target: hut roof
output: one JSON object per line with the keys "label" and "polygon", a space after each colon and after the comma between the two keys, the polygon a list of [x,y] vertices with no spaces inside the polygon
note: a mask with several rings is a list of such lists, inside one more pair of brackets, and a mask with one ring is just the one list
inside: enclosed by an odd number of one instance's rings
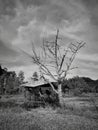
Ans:
{"label": "hut roof", "polygon": [[28,87],[32,88],[30,87],[35,88],[39,86],[42,86],[49,83],[41,81],[36,81],[34,82],[30,82],[20,85],[23,87]]}
{"label": "hut roof", "polygon": [[[37,81],[33,82],[35,81],[30,81],[27,83],[21,85],[21,87],[28,88],[26,87],[31,88],[44,87],[45,86],[46,88],[46,84],[47,85],[50,84],[42,80],[38,80],[40,81]],[[51,82],[54,86],[56,89],[57,87],[56,81],[55,83],[52,79],[51,81],[48,82]],[[50,86],[51,85],[49,85],[49,86]]]}

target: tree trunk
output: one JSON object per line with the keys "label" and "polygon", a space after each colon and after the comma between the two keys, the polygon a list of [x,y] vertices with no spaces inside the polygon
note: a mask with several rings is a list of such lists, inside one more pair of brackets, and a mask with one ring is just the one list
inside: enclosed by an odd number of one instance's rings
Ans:
{"label": "tree trunk", "polygon": [[60,83],[58,86],[58,95],[60,106],[63,107],[64,105],[64,103],[62,91],[62,85]]}

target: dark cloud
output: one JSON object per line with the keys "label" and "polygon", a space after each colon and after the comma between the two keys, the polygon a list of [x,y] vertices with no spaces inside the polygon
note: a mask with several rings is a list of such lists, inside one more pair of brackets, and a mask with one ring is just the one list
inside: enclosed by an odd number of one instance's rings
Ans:
{"label": "dark cloud", "polygon": [[25,7],[33,5],[35,6],[39,6],[44,5],[49,3],[49,0],[20,0],[20,1]]}
{"label": "dark cloud", "polygon": [[0,16],[4,15],[8,15],[13,16],[15,15],[15,10],[14,10],[16,6],[16,1],[14,0],[0,0]]}
{"label": "dark cloud", "polygon": [[76,0],[71,0],[73,1],[69,0],[70,1],[66,0],[59,0],[61,1],[57,0],[16,0],[18,1],[14,0],[0,0],[1,4],[0,2],[0,12],[1,12],[0,14],[3,15],[15,16],[16,12],[16,8],[18,11],[18,8],[23,7],[23,8],[28,7],[28,8],[31,7],[31,8],[34,7],[38,7],[37,12],[36,10],[35,17],[39,20],[37,21],[41,21],[44,22],[42,21],[53,22],[55,24],[61,23],[63,19],[69,20],[71,22],[75,19],[77,19],[81,17],[85,14],[85,10],[84,12],[83,8],[78,7]]}
{"label": "dark cloud", "polygon": [[98,25],[98,0],[81,0],[84,5],[86,8],[90,17],[91,21],[94,25]]}
{"label": "dark cloud", "polygon": [[0,16],[8,15],[9,16],[15,16],[16,14],[16,10],[14,10],[18,7],[16,6],[22,6],[24,7],[33,6],[31,5],[35,6],[39,6],[44,5],[49,3],[49,0],[0,0]]}
{"label": "dark cloud", "polygon": [[38,21],[47,22],[55,25],[57,24],[61,24],[63,20],[66,20],[71,23],[76,20],[81,18],[81,19],[85,17],[86,17],[86,13],[84,9],[79,7],[79,6],[75,4],[76,2],[73,4],[72,5],[73,1],[71,2],[67,1],[67,0],[63,2],[63,0],[60,1],[56,0],[55,1],[53,0],[54,2],[52,3],[51,1],[50,4],[46,4],[45,6],[40,6],[37,10],[35,16],[36,14],[35,18],[36,17]]}
{"label": "dark cloud", "polygon": [[[57,0],[0,0],[0,15],[2,16],[6,15],[11,16],[15,16],[16,12],[16,10],[15,10],[17,7],[18,6],[28,7],[29,5],[31,8],[32,4],[35,8],[37,6],[42,8],[38,10],[37,16],[41,19],[47,19],[48,16],[48,20],[52,19],[55,21],[53,22],[58,22],[59,20],[59,22],[63,19],[70,19],[68,18],[72,19],[70,20],[75,19],[80,16],[85,14],[87,10],[89,17],[90,15],[91,20],[95,25],[98,24],[98,0],[78,0],[80,1],[74,0],[59,0],[61,1]],[[84,11],[83,7],[81,8],[80,9],[81,2],[85,7],[86,11]]]}
{"label": "dark cloud", "polygon": [[97,6],[98,4],[98,0],[80,0],[89,8],[93,8]]}

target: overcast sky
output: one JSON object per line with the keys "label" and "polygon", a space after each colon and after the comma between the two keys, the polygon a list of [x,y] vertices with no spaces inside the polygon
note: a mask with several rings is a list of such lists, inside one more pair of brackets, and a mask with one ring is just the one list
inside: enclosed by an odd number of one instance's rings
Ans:
{"label": "overcast sky", "polygon": [[23,70],[25,73],[27,77],[31,76],[34,71],[36,71],[36,67],[26,55],[21,52],[21,48],[27,52],[31,52],[31,42],[35,43],[36,48],[37,46],[38,48],[42,41],[43,36],[44,37],[48,37],[52,34],[56,34],[56,30],[58,27],[60,31],[60,35],[63,37],[64,41],[64,46],[69,43],[73,41],[82,41],[86,42],[86,46],[83,48],[81,50],[76,57],[75,66],[78,66],[78,69],[71,73],[70,76],[76,76],[74,75],[84,76],[88,76],[94,79],[98,79],[98,0],[0,0],[0,62],[4,67],[8,67],[9,70],[14,70],[18,72],[19,70]]}

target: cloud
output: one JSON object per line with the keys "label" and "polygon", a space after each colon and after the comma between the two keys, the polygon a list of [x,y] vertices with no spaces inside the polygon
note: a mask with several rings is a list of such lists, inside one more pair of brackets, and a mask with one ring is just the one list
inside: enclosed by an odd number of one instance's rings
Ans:
{"label": "cloud", "polygon": [[[44,4],[49,4],[50,3],[49,0],[20,0],[21,3],[26,7],[32,5],[37,6],[46,5]],[[50,0],[50,1],[51,1],[52,0]]]}
{"label": "cloud", "polygon": [[91,1],[93,0],[81,0],[81,1],[85,7],[89,16],[90,20],[91,18],[91,23],[96,26],[98,25],[98,12],[97,14],[98,10],[98,1],[96,0]]}
{"label": "cloud", "polygon": [[41,28],[42,28],[41,25],[36,22],[36,20],[34,20],[30,21],[30,23],[26,26],[20,26],[18,29],[18,33],[17,37],[13,40],[12,44],[17,46],[18,47],[22,48],[20,49],[24,49],[28,50],[29,47],[30,49],[32,45],[32,41],[33,42],[38,45],[40,44],[40,40]]}
{"label": "cloud", "polygon": [[80,54],[80,52],[77,56],[77,58],[84,61],[97,62],[98,62],[98,53],[92,54]]}
{"label": "cloud", "polygon": [[12,48],[11,50],[11,47],[10,47],[5,44],[0,40],[0,56],[3,55],[8,56],[9,55],[13,56],[14,55],[15,57],[15,52]]}
{"label": "cloud", "polygon": [[[86,73],[91,74],[89,73],[90,69],[89,68],[95,69],[97,68],[92,65],[98,66],[96,64],[98,60],[98,45],[97,47],[98,41],[98,35],[97,37],[98,31],[98,1],[96,0],[42,0],[4,0],[0,0],[0,38],[2,42],[0,48],[0,59],[2,59],[2,61],[6,61],[6,66],[7,64],[10,68],[19,67],[17,68],[22,67],[24,68],[32,64],[20,52],[19,48],[23,49],[27,52],[31,53],[32,49],[31,48],[31,42],[33,41],[36,47],[39,48],[39,46],[42,42],[42,38],[45,37],[50,40],[54,40],[53,37],[56,33],[56,29],[59,28],[60,30],[60,35],[64,40],[64,44],[61,45],[66,46],[65,42],[69,43],[74,41],[81,40],[82,40],[87,43],[85,47],[81,51],[77,57],[76,63],[79,59],[80,63],[80,67],[83,67],[84,70],[87,69]],[[90,67],[85,63],[89,62],[90,63]],[[79,74],[79,70],[77,73]],[[92,69],[91,72],[93,73]]]}
{"label": "cloud", "polygon": [[10,47],[3,43],[4,42],[0,40],[0,63],[4,64],[12,61],[15,60],[15,59],[18,55],[16,51],[17,50],[15,50],[11,47]]}
{"label": "cloud", "polygon": [[88,77],[91,77],[92,79],[96,79],[97,81],[98,77],[98,73],[97,75],[98,72],[96,68],[96,70],[92,69],[82,68],[84,69],[79,70],[78,72],[77,70],[77,75]]}
{"label": "cloud", "polygon": [[0,0],[0,16],[7,15],[14,16],[15,14],[15,10],[14,10],[16,6],[16,4],[15,0]]}
{"label": "cloud", "polygon": [[86,61],[86,62],[79,60],[76,59],[74,63],[74,66],[78,67],[78,68],[71,71],[70,72],[67,76],[67,78],[70,78],[74,76],[79,76],[90,77],[94,79],[98,79],[98,68],[97,70],[98,66],[98,61],[97,63],[89,62]]}

